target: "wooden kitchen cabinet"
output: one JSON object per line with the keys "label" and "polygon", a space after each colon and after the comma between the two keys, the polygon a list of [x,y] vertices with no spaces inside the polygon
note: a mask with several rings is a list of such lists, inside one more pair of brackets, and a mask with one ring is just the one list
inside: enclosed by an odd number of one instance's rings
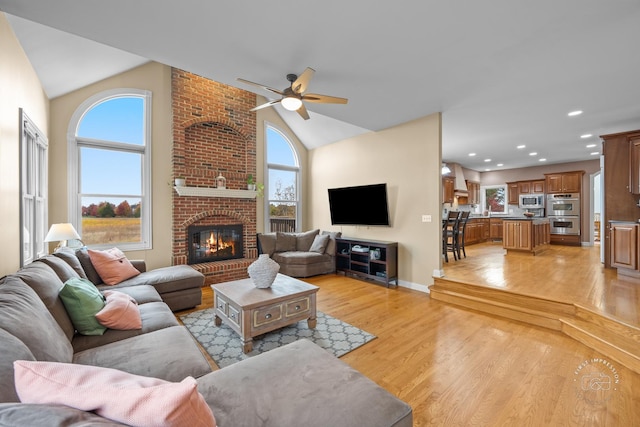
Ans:
{"label": "wooden kitchen cabinet", "polygon": [[531,182],[529,181],[520,181],[522,182],[518,182],[518,193],[521,194],[530,194],[531,192]]}
{"label": "wooden kitchen cabinet", "polygon": [[629,135],[629,146],[630,168],[630,178],[629,191],[633,194],[640,194],[640,135]]}
{"label": "wooden kitchen cabinet", "polygon": [[465,233],[465,238],[464,242],[465,246],[483,242],[489,239],[489,218],[470,218],[467,223]]}
{"label": "wooden kitchen cabinet", "polygon": [[480,183],[471,181],[466,181],[468,193],[468,199],[467,203],[470,204],[479,204],[480,202]]}
{"label": "wooden kitchen cabinet", "polygon": [[546,192],[550,194],[557,193],[579,193],[581,190],[581,182],[584,171],[574,171],[572,172],[545,174],[545,180]]}
{"label": "wooden kitchen cabinet", "polygon": [[545,192],[545,180],[533,180],[535,181],[531,181],[531,193],[534,194],[544,194]]}
{"label": "wooden kitchen cabinet", "polygon": [[511,183],[506,183],[508,188],[508,204],[518,205],[519,203],[519,186],[518,182],[509,182]]}
{"label": "wooden kitchen cabinet", "polygon": [[610,222],[611,267],[619,268],[620,273],[622,269],[637,270],[638,266],[638,224],[629,222]]}
{"label": "wooden kitchen cabinet", "polygon": [[455,179],[452,177],[442,177],[443,193],[443,203],[453,203],[454,199],[454,195]]}
{"label": "wooden kitchen cabinet", "polygon": [[507,252],[512,251],[528,252],[535,255],[548,247],[550,243],[550,228],[549,219],[543,218],[530,220],[526,219],[507,219],[503,220],[503,247]]}
{"label": "wooden kitchen cabinet", "polygon": [[491,240],[502,240],[503,238],[503,220],[501,219],[495,218],[491,218],[489,221],[490,232],[490,236],[489,236]]}

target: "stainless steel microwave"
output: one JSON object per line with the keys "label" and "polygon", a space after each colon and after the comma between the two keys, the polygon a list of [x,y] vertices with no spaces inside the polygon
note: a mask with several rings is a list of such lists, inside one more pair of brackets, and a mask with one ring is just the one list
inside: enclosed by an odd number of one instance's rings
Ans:
{"label": "stainless steel microwave", "polygon": [[544,195],[540,194],[520,194],[519,197],[519,208],[528,208],[535,209],[544,208]]}

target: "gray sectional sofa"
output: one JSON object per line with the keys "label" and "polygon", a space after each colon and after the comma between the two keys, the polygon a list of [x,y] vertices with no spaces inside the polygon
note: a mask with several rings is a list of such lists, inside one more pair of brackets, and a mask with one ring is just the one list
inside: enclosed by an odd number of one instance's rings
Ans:
{"label": "gray sectional sofa", "polygon": [[267,254],[280,265],[280,273],[293,277],[308,277],[323,274],[330,274],[335,272],[336,239],[341,236],[341,232],[331,232],[316,229],[307,232],[295,233],[276,232],[272,233],[257,233],[258,254]]}
{"label": "gray sectional sofa", "polygon": [[116,285],[117,289],[134,297],[137,301],[143,328],[135,330],[108,330],[102,335],[84,336],[77,332],[58,293],[66,281],[83,275],[82,264],[67,256],[49,255],[0,280],[0,426],[113,426],[122,424],[89,412],[58,404],[34,404],[20,403],[14,384],[14,360],[59,362],[111,368],[133,374],[179,382],[188,376],[196,378],[198,390],[212,410],[218,426],[333,426],[412,426],[412,410],[409,406],[310,341],[299,341],[213,372],[199,347],[185,327],[180,325],[158,289],[163,290],[166,284],[161,279],[179,280],[180,273],[191,274],[182,268],[169,267],[147,284],[141,279]]}

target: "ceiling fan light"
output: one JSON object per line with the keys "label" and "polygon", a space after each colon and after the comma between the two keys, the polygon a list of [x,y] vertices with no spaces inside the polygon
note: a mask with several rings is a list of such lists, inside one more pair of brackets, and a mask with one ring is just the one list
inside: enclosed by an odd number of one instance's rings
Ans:
{"label": "ceiling fan light", "polygon": [[299,109],[302,105],[302,101],[299,98],[295,97],[286,97],[281,100],[281,102],[282,106],[286,109],[290,111],[295,111]]}

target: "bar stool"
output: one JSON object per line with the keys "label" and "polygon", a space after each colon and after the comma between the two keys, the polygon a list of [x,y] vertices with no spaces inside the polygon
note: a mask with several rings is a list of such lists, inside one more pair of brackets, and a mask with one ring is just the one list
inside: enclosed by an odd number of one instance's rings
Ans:
{"label": "bar stool", "polygon": [[458,260],[457,245],[456,241],[458,224],[460,216],[460,213],[456,211],[449,211],[447,218],[443,222],[443,233],[442,238],[443,254],[446,262],[448,262],[448,252],[452,252],[454,256],[454,260]]}
{"label": "bar stool", "polygon": [[466,227],[470,213],[469,211],[463,211],[461,213],[456,232],[457,255],[458,259],[461,259],[461,249],[466,259],[465,243],[464,242],[466,230]]}

